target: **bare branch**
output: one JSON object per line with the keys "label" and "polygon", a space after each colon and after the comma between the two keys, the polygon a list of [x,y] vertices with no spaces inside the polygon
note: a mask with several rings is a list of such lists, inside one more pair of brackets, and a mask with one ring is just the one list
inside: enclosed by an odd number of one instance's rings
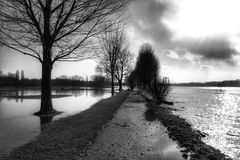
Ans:
{"label": "bare branch", "polygon": [[1,42],[0,43],[0,44],[5,45],[7,47],[19,52],[25,55],[27,55],[37,59],[42,63],[42,62],[41,58],[30,53],[22,51],[22,50],[16,48],[9,45],[5,44]]}
{"label": "bare branch", "polygon": [[86,58],[91,58],[94,56],[89,54],[90,47],[92,47],[91,53],[95,53],[94,49],[99,48],[95,44],[100,35],[104,33],[110,26],[108,22],[113,19],[124,20],[124,10],[128,5],[130,0],[97,0],[86,0],[82,1],[76,0],[49,0],[45,1],[41,0],[0,0],[1,9],[0,12],[0,23],[1,21],[0,35],[4,45],[21,50],[25,48],[32,51],[33,55],[32,57],[37,57],[42,60],[47,57],[51,59],[51,64],[61,59],[67,61],[68,58],[71,62],[75,59],[78,60]]}

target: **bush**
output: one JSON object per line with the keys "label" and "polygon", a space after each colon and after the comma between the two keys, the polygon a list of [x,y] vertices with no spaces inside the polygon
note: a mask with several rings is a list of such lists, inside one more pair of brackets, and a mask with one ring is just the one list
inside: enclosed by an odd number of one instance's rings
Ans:
{"label": "bush", "polygon": [[166,101],[166,97],[168,94],[170,90],[170,85],[169,80],[168,80],[164,78],[164,79],[157,80],[157,81],[150,86],[150,91],[154,99],[156,99],[158,103],[164,102]]}

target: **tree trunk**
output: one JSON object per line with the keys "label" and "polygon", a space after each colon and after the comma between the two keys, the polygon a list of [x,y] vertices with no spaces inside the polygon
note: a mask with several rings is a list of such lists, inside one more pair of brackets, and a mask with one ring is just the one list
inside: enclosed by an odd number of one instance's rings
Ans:
{"label": "tree trunk", "polygon": [[119,91],[122,91],[122,81],[120,80],[118,80],[119,87]]}
{"label": "tree trunk", "polygon": [[111,92],[113,96],[114,94],[114,73],[111,73]]}
{"label": "tree trunk", "polygon": [[52,114],[56,111],[53,108],[52,102],[51,91],[51,74],[53,65],[51,60],[52,50],[53,41],[51,38],[51,32],[50,28],[51,28],[50,22],[51,18],[51,5],[52,1],[46,1],[46,6],[43,11],[44,21],[44,30],[42,42],[43,53],[42,70],[41,90],[41,102],[40,111],[37,113],[35,114],[42,115],[48,114]]}
{"label": "tree trunk", "polygon": [[53,109],[51,93],[51,78],[52,64],[49,62],[43,62],[42,65],[42,73],[41,90],[41,102],[40,111],[34,114],[38,115],[49,114],[55,113],[54,112],[55,110]]}

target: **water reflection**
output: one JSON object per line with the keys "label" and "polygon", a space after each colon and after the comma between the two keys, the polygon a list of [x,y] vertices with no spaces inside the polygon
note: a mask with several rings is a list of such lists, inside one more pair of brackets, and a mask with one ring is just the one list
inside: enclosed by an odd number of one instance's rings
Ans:
{"label": "water reflection", "polygon": [[[0,92],[0,152],[12,150],[15,147],[26,143],[33,138],[39,134],[41,130],[41,125],[48,123],[54,120],[78,113],[87,109],[92,105],[103,98],[111,97],[111,93],[107,90],[102,89],[96,90],[65,90],[53,91],[52,94],[59,95],[69,95],[71,96],[60,98],[54,98],[53,101],[54,108],[58,111],[63,113],[55,116],[47,116],[39,117],[32,114],[36,112],[40,109],[40,99],[24,99],[23,96],[34,95],[40,95],[40,90],[27,90],[29,91],[22,90],[16,91]],[[8,96],[15,96],[15,98],[11,97],[5,97]],[[16,98],[17,95],[20,98]]]}
{"label": "water reflection", "polygon": [[187,88],[183,87],[174,87],[169,98],[174,101],[182,102],[181,103],[177,103],[173,106],[179,109],[173,113],[187,119],[191,123],[193,127],[202,131],[210,135],[203,139],[206,143],[220,150],[224,153],[236,159],[240,159],[240,107],[240,88],[223,88],[219,89],[218,87],[212,88],[191,87]]}
{"label": "water reflection", "polygon": [[40,119],[40,125],[42,125],[48,123],[52,121],[54,116],[41,116],[39,117]]}
{"label": "water reflection", "polygon": [[147,121],[148,121],[152,122],[156,120],[156,116],[154,110],[150,108],[148,108],[145,112],[144,114]]}
{"label": "water reflection", "polygon": [[88,92],[88,90],[58,90],[54,92],[56,93],[55,94],[61,95],[65,94],[70,95],[74,97],[78,97],[83,95],[85,93],[83,92]]}
{"label": "water reflection", "polygon": [[102,96],[104,94],[104,90],[101,89],[98,89],[94,90],[92,93],[91,91],[91,96],[95,97]]}

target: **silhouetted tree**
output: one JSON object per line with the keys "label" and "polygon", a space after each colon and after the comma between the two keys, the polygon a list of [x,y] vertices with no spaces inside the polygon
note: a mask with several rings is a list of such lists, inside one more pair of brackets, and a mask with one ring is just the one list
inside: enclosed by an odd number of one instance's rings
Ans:
{"label": "silhouetted tree", "polygon": [[127,85],[128,85],[130,89],[134,89],[134,88],[136,84],[136,80],[137,82],[136,77],[136,71],[134,70],[131,72],[130,73],[126,78]]}
{"label": "silhouetted tree", "polygon": [[170,86],[169,79],[165,77],[161,79],[160,77],[157,77],[156,82],[154,79],[154,84],[150,86],[150,90],[152,94],[153,98],[155,98],[156,99],[158,103],[166,102],[166,97],[168,94],[170,90]]}
{"label": "silhouetted tree", "polygon": [[151,45],[147,44],[143,44],[140,49],[139,51],[139,55],[138,56],[135,71],[136,69],[136,76],[139,83],[145,88],[149,85],[154,81],[156,81],[157,78],[159,73],[159,65],[158,60],[154,53],[154,51]]}
{"label": "silhouetted tree", "polygon": [[70,77],[71,80],[75,80],[82,81],[85,79],[83,77],[76,75],[74,75]]}
{"label": "silhouetted tree", "polygon": [[2,71],[0,71],[0,86],[4,85],[3,79],[4,75]]}
{"label": "silhouetted tree", "polygon": [[131,53],[127,50],[128,48],[126,47],[118,56],[116,67],[116,69],[115,76],[118,82],[119,86],[119,91],[123,90],[122,89],[122,86],[123,78],[129,74],[132,69],[132,59],[133,57]]}
{"label": "silhouetted tree", "polygon": [[162,80],[159,74],[160,72],[160,63],[158,59],[155,55],[154,53],[154,49],[148,44],[143,44],[140,49],[139,54],[137,61],[135,71],[136,69],[136,77],[138,81],[143,87],[144,88],[149,87],[146,89],[149,89],[153,97],[154,98],[155,98],[158,103],[160,103],[164,102],[166,97],[169,92],[170,87],[169,80],[169,79],[165,77]]}
{"label": "silhouetted tree", "polygon": [[19,71],[17,70],[15,74],[15,86],[18,86],[19,78]]}
{"label": "silhouetted tree", "polygon": [[96,71],[104,73],[103,72],[111,78],[111,89],[113,95],[114,93],[114,79],[116,74],[118,62],[119,59],[121,54],[124,52],[126,52],[126,43],[125,39],[124,32],[118,28],[111,32],[106,32],[102,39],[102,54],[98,57],[99,61]]}
{"label": "silhouetted tree", "polygon": [[19,76],[19,71],[17,69],[16,74],[16,78],[18,81],[20,77]]}
{"label": "silhouetted tree", "polygon": [[97,75],[93,76],[93,78],[94,86],[98,87],[102,87],[105,83],[106,79],[105,77],[98,75]]}
{"label": "silhouetted tree", "polygon": [[0,43],[23,54],[36,58],[42,65],[41,99],[41,108],[38,114],[46,114],[54,112],[51,96],[51,73],[53,65],[56,61],[75,61],[90,57],[90,48],[93,49],[95,44],[96,37],[108,28],[110,23],[105,23],[113,19],[121,19],[123,9],[127,6],[129,0],[83,0],[85,1],[77,0],[0,0],[0,20],[1,24],[0,31]]}
{"label": "silhouetted tree", "polygon": [[25,79],[24,72],[22,69],[21,74],[21,80],[24,80]]}

